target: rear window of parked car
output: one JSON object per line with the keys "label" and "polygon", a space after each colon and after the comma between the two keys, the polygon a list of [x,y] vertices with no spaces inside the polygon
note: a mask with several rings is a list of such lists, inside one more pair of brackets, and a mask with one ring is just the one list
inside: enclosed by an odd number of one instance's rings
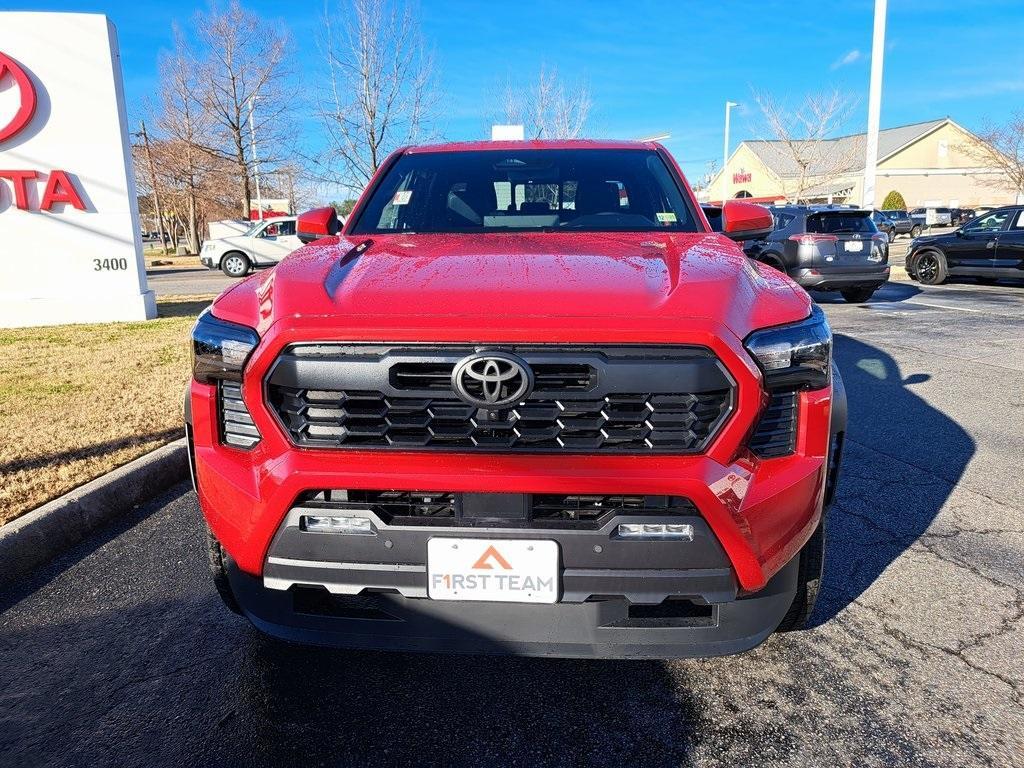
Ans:
{"label": "rear window of parked car", "polygon": [[837,211],[818,213],[808,216],[806,228],[807,233],[830,234],[853,233],[876,233],[877,229],[868,212]]}
{"label": "rear window of parked car", "polygon": [[795,215],[786,213],[776,212],[778,213],[773,213],[774,223],[775,223],[774,230],[780,230],[786,228],[795,219]]}

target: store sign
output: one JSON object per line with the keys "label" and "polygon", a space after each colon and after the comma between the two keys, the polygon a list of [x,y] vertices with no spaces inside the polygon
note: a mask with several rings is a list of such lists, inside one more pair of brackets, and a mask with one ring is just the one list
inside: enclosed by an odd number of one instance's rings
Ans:
{"label": "store sign", "polygon": [[116,33],[106,16],[97,14],[0,12],[0,327],[147,319],[155,316],[155,301],[146,284]]}
{"label": "store sign", "polygon": [[741,170],[740,172],[733,174],[732,178],[733,184],[739,184],[750,183],[752,179],[752,173]]}

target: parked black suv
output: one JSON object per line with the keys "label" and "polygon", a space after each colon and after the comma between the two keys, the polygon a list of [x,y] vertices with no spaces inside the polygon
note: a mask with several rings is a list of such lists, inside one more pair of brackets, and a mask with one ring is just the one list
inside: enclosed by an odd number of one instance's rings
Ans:
{"label": "parked black suv", "polygon": [[1000,278],[1024,278],[1024,206],[1009,206],[996,209],[975,218],[951,233],[918,237],[911,242],[906,258],[906,269],[912,278],[924,284],[939,285],[952,275],[976,277],[980,282],[993,282]]}
{"label": "parked black suv", "polygon": [[890,243],[894,240],[897,235],[907,234],[914,238],[921,233],[921,229],[905,210],[873,210],[872,219],[879,230],[889,235]]}
{"label": "parked black suv", "polygon": [[888,278],[888,236],[879,231],[872,219],[872,211],[828,206],[787,206],[771,208],[776,228],[765,239],[747,242],[744,249],[748,256],[785,272],[807,290],[838,290],[847,301],[856,303],[865,302]]}

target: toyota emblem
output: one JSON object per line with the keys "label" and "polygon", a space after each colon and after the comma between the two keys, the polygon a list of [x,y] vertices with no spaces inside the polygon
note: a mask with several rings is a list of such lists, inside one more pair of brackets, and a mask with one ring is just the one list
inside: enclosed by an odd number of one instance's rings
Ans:
{"label": "toyota emblem", "polygon": [[510,406],[522,401],[533,390],[533,375],[528,363],[509,353],[484,351],[465,358],[454,367],[452,375],[452,388],[459,397],[469,404],[486,409],[496,409]]}
{"label": "toyota emblem", "polygon": [[31,80],[23,68],[12,58],[0,51],[0,90],[3,90],[5,81],[12,80],[18,91],[18,109],[8,122],[0,126],[0,143],[14,136],[27,126],[35,113],[37,100],[35,89]]}

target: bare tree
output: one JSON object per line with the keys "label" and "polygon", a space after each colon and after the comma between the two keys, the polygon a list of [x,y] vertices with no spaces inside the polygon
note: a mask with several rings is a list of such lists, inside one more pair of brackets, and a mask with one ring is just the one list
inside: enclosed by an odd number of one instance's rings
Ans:
{"label": "bare tree", "polygon": [[329,89],[318,110],[329,139],[329,151],[342,167],[328,167],[336,181],[360,187],[366,184],[390,152],[400,146],[421,140],[430,126],[436,101],[433,80],[433,60],[422,39],[413,5],[400,6],[393,0],[348,0],[338,4],[336,11],[342,22],[336,23],[329,12],[324,15],[325,37],[322,44],[329,74]]}
{"label": "bare tree", "polygon": [[524,126],[526,135],[533,139],[552,138],[577,138],[584,134],[592,104],[588,86],[582,81],[567,86],[559,80],[557,70],[553,68],[548,71],[542,64],[537,82],[525,88],[508,81],[500,96],[497,118],[507,124],[520,124]]}
{"label": "bare tree", "polygon": [[201,100],[203,91],[198,79],[199,71],[180,31],[174,28],[175,50],[170,54],[162,54],[159,61],[161,109],[157,119],[157,127],[167,140],[162,155],[164,172],[173,179],[173,186],[179,190],[184,204],[185,234],[190,252],[198,253],[200,241],[200,189],[204,180],[211,171],[214,160],[204,148],[212,144],[215,125],[212,114],[205,109]]}
{"label": "bare tree", "polygon": [[847,123],[854,105],[853,100],[834,90],[806,95],[795,109],[765,93],[754,93],[755,100],[759,107],[767,130],[774,140],[766,144],[770,152],[775,153],[782,169],[781,176],[786,197],[795,202],[805,199],[807,192],[815,187],[820,187],[855,169],[858,158],[864,153],[863,140],[835,141],[834,137]]}
{"label": "bare tree", "polygon": [[[229,159],[235,164],[241,188],[245,219],[250,216],[254,170],[252,150],[263,147],[270,148],[285,142],[287,116],[291,109],[291,73],[287,67],[288,35],[276,25],[247,10],[236,0],[231,0],[225,10],[214,4],[208,13],[198,12],[194,18],[195,31],[207,54],[199,63],[195,79],[204,107],[213,123],[214,143],[205,148],[216,157]],[[274,158],[262,151],[263,162],[272,162]],[[258,119],[250,121],[250,113],[254,110]]]}
{"label": "bare tree", "polygon": [[1024,111],[1018,111],[1013,113],[1008,121],[1003,125],[989,124],[976,134],[978,141],[965,142],[959,146],[963,152],[981,167],[997,171],[996,174],[984,174],[979,180],[987,186],[1003,189],[1009,187],[1015,190],[1019,201],[1024,193]]}

